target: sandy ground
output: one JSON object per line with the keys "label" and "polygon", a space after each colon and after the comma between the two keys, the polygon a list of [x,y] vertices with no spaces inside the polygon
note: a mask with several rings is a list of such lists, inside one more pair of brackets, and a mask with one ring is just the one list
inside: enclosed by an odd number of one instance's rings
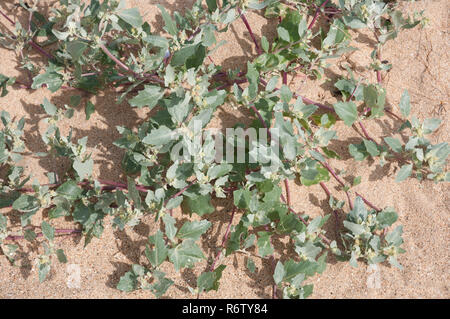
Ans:
{"label": "sandy ground", "polygon": [[[361,263],[357,269],[345,263],[338,263],[331,256],[326,272],[309,280],[314,284],[313,298],[449,298],[449,213],[448,184],[436,184],[409,179],[402,183],[395,183],[394,179],[398,166],[393,163],[382,168],[375,162],[354,162],[347,152],[348,144],[360,141],[360,134],[340,122],[336,126],[340,139],[330,145],[345,161],[331,161],[334,167],[346,170],[350,176],[362,176],[362,182],[355,189],[380,207],[394,206],[400,216],[399,222],[404,225],[405,254],[399,258],[404,267],[403,271],[381,264],[375,270]],[[81,288],[68,288],[67,283],[73,268],[55,262],[50,278],[41,285],[38,281],[37,271],[33,263],[39,249],[26,242],[19,243],[23,253],[18,257],[18,267],[12,267],[4,255],[0,256],[0,298],[154,298],[150,292],[123,293],[115,289],[118,279],[135,263],[144,262],[143,252],[147,236],[156,230],[152,217],[147,217],[139,227],[118,232],[107,226],[101,240],[95,239],[85,249],[79,237],[56,239],[57,245],[65,250],[71,264],[80,269]],[[388,92],[388,102],[396,110],[402,91],[407,88],[411,96],[412,112],[420,118],[438,116],[444,120],[442,126],[431,138],[433,142],[449,141],[449,90],[448,1],[426,0],[403,4],[404,11],[425,10],[431,24],[423,30],[418,29],[403,31],[396,40],[388,43],[383,52],[383,58],[394,64],[392,70],[384,75],[383,82]],[[111,144],[118,136],[115,126],[135,127],[147,116],[147,112],[116,104],[113,92],[105,92],[93,97],[84,97],[83,102],[89,100],[96,105],[96,113],[86,122],[83,108],[76,109],[74,118],[62,126],[65,133],[72,125],[76,137],[89,136],[88,146],[95,156],[95,177],[106,179],[123,179],[119,166],[123,153]],[[257,271],[253,274],[246,269],[247,256],[236,254],[221,261],[226,265],[219,291],[203,294],[201,298],[271,298],[271,265],[256,258]],[[59,106],[67,104],[73,91],[60,91],[54,94],[45,89],[29,91],[13,88],[7,97],[0,99],[0,108],[18,117],[26,116],[25,141],[30,152],[44,151],[45,147],[38,132],[44,132],[43,112],[39,105],[45,97]],[[213,58],[216,63],[229,67],[237,67],[256,54],[249,36],[242,21],[236,21],[227,33],[219,35],[229,43],[217,51]],[[294,208],[315,216],[329,213],[325,194],[318,185],[306,188],[290,182]],[[362,65],[368,65],[373,39],[368,33],[354,33],[360,50],[341,59],[325,75],[334,80],[343,70],[340,65],[351,62],[359,76],[375,81],[374,73],[361,73]],[[231,212],[230,201],[217,201],[217,211],[208,217],[214,225],[205,236],[203,250],[210,259],[215,255],[215,248],[219,245]],[[176,273],[170,264],[163,268],[176,283],[165,296],[172,298],[193,298],[186,286],[195,286],[196,277],[207,267],[205,262],[195,268]],[[162,21],[155,4],[160,3],[172,11],[181,11],[193,1],[129,1],[129,6],[137,6],[156,31],[161,29]],[[330,105],[336,100],[330,92],[330,84],[322,81],[302,81],[301,76],[290,80],[292,88],[298,89],[307,97]],[[21,164],[41,182],[46,183],[45,171],[64,171],[65,163],[49,159],[29,158]],[[378,141],[399,127],[400,123],[389,116],[367,123],[367,128]],[[14,53],[0,48],[0,73],[25,79],[17,65]],[[213,124],[222,127],[247,119],[249,112],[237,113],[226,106],[219,109]],[[273,24],[255,13],[247,15],[256,34],[273,38]],[[25,14],[13,6],[16,1],[0,1],[0,8],[16,19],[23,21]],[[73,227],[70,221],[55,221],[55,227]],[[54,1],[43,1],[40,13],[45,13]],[[334,220],[330,219],[329,237],[334,238]],[[336,183],[330,181],[329,186],[335,196],[341,196],[335,189]],[[0,31],[10,27],[4,19],[0,19]],[[278,256],[285,254],[285,247],[279,244]],[[33,222],[37,225],[41,217],[37,215]],[[33,58],[40,59],[33,51]]]}

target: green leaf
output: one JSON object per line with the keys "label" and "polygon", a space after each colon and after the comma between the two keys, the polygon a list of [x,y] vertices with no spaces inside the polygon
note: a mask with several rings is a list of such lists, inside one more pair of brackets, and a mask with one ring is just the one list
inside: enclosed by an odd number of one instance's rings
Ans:
{"label": "green leaf", "polygon": [[95,107],[94,104],[92,104],[89,100],[86,104],[85,108],[86,120],[89,120],[91,116],[95,111]]}
{"label": "green leaf", "polygon": [[174,248],[169,250],[169,259],[174,265],[176,271],[178,271],[182,268],[191,268],[196,263],[204,259],[203,253],[196,243],[191,239],[186,239],[179,245]]}
{"label": "green leaf", "polygon": [[217,8],[217,1],[215,0],[206,0],[207,5],[210,12],[214,12]]}
{"label": "green leaf", "polygon": [[[36,233],[32,230],[31,229],[27,229],[26,231],[25,229],[24,235],[25,239],[29,241],[29,242],[33,242],[36,238],[37,237]],[[1,218],[1,214],[0,216]],[[1,230],[1,226],[0,228]]]}
{"label": "green leaf", "polygon": [[236,206],[243,209],[247,208],[250,202],[251,197],[251,193],[249,190],[245,189],[240,189],[233,192],[234,202],[235,206]]}
{"label": "green leaf", "polygon": [[357,119],[358,114],[356,104],[352,102],[338,102],[334,104],[334,108],[339,117],[342,119],[347,126],[351,126]]}
{"label": "green leaf", "polygon": [[178,32],[176,23],[175,22],[171,17],[164,7],[159,4],[157,4],[157,6],[161,12],[163,20],[164,20],[165,24],[165,28],[164,28],[170,35],[175,36],[176,36]]}
{"label": "green leaf", "polygon": [[53,241],[55,233],[54,228],[49,224],[45,221],[44,220],[41,224],[41,226],[42,232],[46,239],[50,241]]}
{"label": "green leaf", "polygon": [[158,230],[155,235],[149,237],[149,242],[154,246],[153,250],[150,250],[149,246],[146,247],[146,251],[145,252],[146,256],[149,261],[155,268],[159,266],[162,262],[164,262],[167,257],[168,253],[168,250],[165,244],[164,238],[163,237],[163,233],[159,230]]}
{"label": "green leaf", "polygon": [[221,279],[223,271],[226,267],[225,265],[220,265],[212,272],[205,272],[201,274],[197,280],[197,286],[200,292],[201,291],[205,290],[207,292],[211,290],[213,290],[217,291],[219,287],[219,280]]}
{"label": "green leaf", "polygon": [[128,194],[131,198],[132,199],[134,204],[137,209],[141,209],[142,207],[141,199],[139,191],[136,189],[136,185],[134,179],[129,177],[127,177]]}
{"label": "green leaf", "polygon": [[352,232],[355,236],[358,236],[364,233],[365,233],[365,229],[362,225],[351,222],[345,220],[343,223],[345,228],[346,228]]}
{"label": "green leaf", "polygon": [[377,222],[379,227],[381,228],[385,228],[392,225],[393,223],[397,221],[398,217],[397,213],[394,211],[383,211],[379,213],[378,213],[376,217]]}
{"label": "green leaf", "polygon": [[283,102],[289,103],[292,98],[293,95],[291,91],[287,85],[282,85],[282,87],[280,89],[280,96]]}
{"label": "green leaf", "polygon": [[270,48],[270,45],[266,37],[264,36],[262,36],[261,39],[261,46],[264,51],[264,52],[268,53]]}
{"label": "green leaf", "polygon": [[64,249],[58,249],[57,251],[56,249],[56,254],[58,259],[60,263],[67,263],[67,258],[63,250]]}
{"label": "green leaf", "polygon": [[122,9],[120,10],[116,13],[118,17],[135,28],[138,28],[142,26],[143,22],[143,21],[138,8],[131,8],[129,9]]}
{"label": "green leaf", "polygon": [[89,219],[91,215],[91,209],[83,204],[84,203],[77,203],[74,208],[73,214],[72,215],[74,219],[75,222],[78,222],[82,224],[83,225],[85,225]]}
{"label": "green leaf", "polygon": [[153,145],[157,146],[166,144],[171,141],[176,134],[176,133],[167,127],[165,126],[160,126],[157,130],[153,130],[141,141],[146,144]]}
{"label": "green leaf", "polygon": [[149,35],[145,37],[142,40],[156,47],[164,48],[168,48],[169,44],[169,40],[163,37],[158,36],[154,35]]}
{"label": "green leaf", "polygon": [[138,280],[137,282],[137,277],[132,271],[128,271],[130,272],[125,273],[125,275],[121,277],[119,283],[118,282],[117,289],[118,289],[125,292],[129,292],[133,291],[137,288]]}
{"label": "green leaf", "polygon": [[275,282],[277,285],[280,284],[285,276],[285,272],[283,264],[279,261],[278,261],[276,266],[274,272],[273,278]]}
{"label": "green leaf", "polygon": [[401,225],[399,226],[397,226],[393,231],[388,233],[385,237],[386,241],[391,244],[395,246],[400,246],[403,242],[403,240],[401,236],[403,232],[403,226]]}
{"label": "green leaf", "polygon": [[72,56],[72,59],[76,61],[79,60],[88,46],[87,44],[83,42],[78,40],[74,40],[67,43],[67,49],[68,53]]}
{"label": "green leaf", "polygon": [[185,200],[191,213],[195,213],[199,215],[200,216],[213,213],[215,210],[214,206],[212,206],[211,202],[211,198],[210,194],[205,194],[207,195],[200,195],[193,197],[186,197]]}
{"label": "green leaf", "polygon": [[362,161],[369,155],[366,150],[366,148],[363,143],[359,143],[361,144],[350,144],[349,147],[349,151],[350,155],[354,157],[354,159],[358,161]]}
{"label": "green leaf", "polygon": [[188,115],[192,107],[192,104],[188,102],[190,102],[191,98],[190,94],[185,94],[185,98],[183,99],[173,99],[169,101],[174,103],[173,104],[169,104],[167,105],[167,109],[173,120],[176,120],[173,122],[183,123]]}
{"label": "green leaf", "polygon": [[47,100],[47,98],[44,98],[44,100],[42,106],[47,114],[51,116],[54,116],[57,112],[58,110],[56,106]]}
{"label": "green leaf", "polygon": [[79,187],[75,181],[69,180],[57,188],[56,192],[72,201],[78,199],[82,193],[82,189]]}
{"label": "green leaf", "polygon": [[200,44],[195,44],[193,45],[189,45],[182,48],[174,53],[170,64],[175,67],[185,65],[187,69],[191,68],[195,68],[202,64],[203,60],[205,56],[205,47]]}
{"label": "green leaf", "polygon": [[413,165],[411,164],[404,164],[400,169],[396,177],[395,181],[398,182],[404,181],[407,178],[411,175]]}
{"label": "green leaf", "polygon": [[24,194],[17,199],[16,199],[12,205],[12,208],[18,211],[23,212],[33,212],[40,208],[40,201],[36,198],[32,196]]}
{"label": "green leaf", "polygon": [[399,107],[400,107],[401,114],[406,118],[409,116],[410,112],[410,98],[409,94],[407,90],[404,90],[403,94],[402,94]]}
{"label": "green leaf", "polygon": [[156,298],[160,298],[168,289],[174,283],[171,279],[165,278],[165,273],[155,270],[153,273],[153,277],[154,277],[156,282],[155,282],[151,285],[150,290],[155,294]]}
{"label": "green leaf", "polygon": [[258,237],[257,242],[258,252],[261,257],[268,256],[266,255],[271,255],[274,251],[270,241],[270,235],[272,235],[268,232],[258,232]]}
{"label": "green leaf", "polygon": [[374,157],[379,155],[380,153],[380,152],[377,147],[377,146],[373,141],[364,139],[363,142],[365,146],[367,151],[370,155]]}
{"label": "green leaf", "polygon": [[224,164],[226,163],[222,164],[216,165],[208,169],[207,176],[212,180],[225,175],[226,174],[227,174],[231,171],[233,166],[230,164]]}
{"label": "green leaf", "polygon": [[45,279],[50,271],[51,268],[50,263],[45,263],[43,264],[39,264],[38,272],[39,274],[39,279],[40,283],[44,282]]}
{"label": "green leaf", "polygon": [[321,164],[314,160],[309,158],[305,162],[306,166],[301,169],[300,176],[300,180],[302,185],[309,186],[317,184],[323,181],[328,181],[330,178],[327,168],[326,170]]}
{"label": "green leaf", "polygon": [[280,26],[277,29],[278,36],[283,40],[287,42],[290,42],[290,36],[288,31],[284,28]]}
{"label": "green leaf", "polygon": [[185,222],[178,232],[176,236],[181,239],[191,239],[195,241],[199,239],[201,235],[205,233],[209,228],[212,224],[210,222],[206,220],[202,220],[202,221]]}
{"label": "green leaf", "polygon": [[76,95],[72,95],[74,96],[70,96],[69,104],[73,107],[77,107],[80,103],[82,98],[80,97],[82,96]]}
{"label": "green leaf", "polygon": [[307,276],[312,276],[314,275],[316,271],[318,266],[316,262],[308,261],[302,261],[297,263],[293,260],[291,259],[287,261],[286,261],[284,265],[285,275],[283,279],[283,281],[290,282],[298,276],[302,274],[306,277]]}
{"label": "green leaf", "polygon": [[176,222],[174,218],[167,214],[164,214],[162,218],[165,225],[165,233],[170,240],[173,241],[174,241],[177,230],[178,229],[174,226]]}
{"label": "green leaf", "polygon": [[401,153],[402,151],[402,145],[400,141],[398,139],[390,137],[385,137],[384,139],[385,141],[394,152]]}
{"label": "green leaf", "polygon": [[248,258],[247,261],[247,268],[251,273],[255,273],[256,269],[256,266],[252,258]]}
{"label": "green leaf", "polygon": [[92,158],[90,158],[82,162],[78,159],[75,160],[73,164],[73,168],[76,172],[81,180],[88,178],[92,175],[94,162]]}
{"label": "green leaf", "polygon": [[49,90],[53,93],[60,89],[63,83],[62,76],[58,73],[53,71],[47,70],[45,74],[40,74],[33,78],[33,82],[31,86],[32,89],[37,89],[41,87],[41,86],[45,84]]}
{"label": "green leaf", "polygon": [[151,109],[158,104],[159,100],[163,97],[164,93],[162,89],[158,86],[152,85],[145,85],[143,90],[139,91],[137,96],[129,100],[129,104],[134,107],[142,108],[144,106],[148,106],[150,110]]}

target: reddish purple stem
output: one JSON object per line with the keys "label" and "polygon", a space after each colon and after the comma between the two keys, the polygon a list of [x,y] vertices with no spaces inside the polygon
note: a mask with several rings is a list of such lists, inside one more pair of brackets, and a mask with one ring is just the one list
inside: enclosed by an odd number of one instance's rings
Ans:
{"label": "reddish purple stem", "polygon": [[262,53],[255,36],[247,19],[240,9],[241,8],[238,8],[238,12],[248,31],[255,45],[258,55],[261,55]]}
{"label": "reddish purple stem", "polygon": [[327,4],[329,0],[325,0],[320,7],[317,8],[314,16],[313,19],[308,27],[308,30],[311,30],[314,24],[318,18],[319,14],[320,14],[320,10]]}
{"label": "reddish purple stem", "polygon": [[[69,235],[71,235],[81,233],[81,230],[75,229],[56,229],[54,230],[56,234]],[[4,239],[6,240],[15,241],[25,239],[25,236],[9,236]],[[42,237],[43,235],[43,233],[40,233],[36,234],[36,237]]]}
{"label": "reddish purple stem", "polygon": [[370,207],[374,209],[378,212],[379,212],[382,210],[380,209],[374,205],[357,192],[354,193],[359,197]]}
{"label": "reddish purple stem", "polygon": [[189,184],[182,189],[178,192],[170,197],[169,199],[165,201],[164,206],[167,205],[167,204],[171,199],[176,198],[176,197],[181,195],[196,182],[196,179],[194,180]]}

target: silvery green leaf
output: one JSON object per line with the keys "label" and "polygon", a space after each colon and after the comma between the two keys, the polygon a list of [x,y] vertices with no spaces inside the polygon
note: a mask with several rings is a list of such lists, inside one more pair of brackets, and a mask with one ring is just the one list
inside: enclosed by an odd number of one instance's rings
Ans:
{"label": "silvery green leaf", "polygon": [[183,196],[181,195],[174,198],[172,198],[168,201],[166,205],[165,204],[166,209],[173,209],[177,207],[181,204],[183,200]]}
{"label": "silvery green leaf", "polygon": [[51,269],[50,263],[45,263],[43,264],[39,264],[38,269],[39,277],[39,281],[42,283],[45,279],[50,271],[50,267]]}
{"label": "silvery green leaf", "polygon": [[283,279],[285,275],[285,272],[283,264],[279,261],[278,261],[275,268],[273,278],[275,282],[277,285],[280,284]]}
{"label": "silvery green leaf", "polygon": [[67,43],[67,50],[74,60],[76,61],[80,59],[80,57],[82,57],[84,52],[87,48],[88,47],[87,43],[78,40],[74,40]]}
{"label": "silvery green leaf", "polygon": [[363,227],[362,225],[347,221],[344,221],[343,223],[345,228],[349,229],[355,236],[358,236],[364,233],[365,233],[364,225]]}
{"label": "silvery green leaf", "polygon": [[187,221],[183,225],[179,230],[176,236],[181,239],[191,239],[195,241],[199,239],[201,235],[202,235],[208,230],[211,225],[210,221],[205,220],[201,220],[203,221],[195,221],[191,222]]}
{"label": "silvery green leaf", "polygon": [[379,155],[380,153],[380,152],[377,147],[377,146],[373,141],[364,139],[363,142],[365,146],[367,151],[370,155],[374,157]]}
{"label": "silvery green leaf", "polygon": [[58,110],[56,106],[49,101],[47,100],[49,99],[45,98],[44,99],[42,106],[47,114],[51,116],[55,115],[56,114]]}
{"label": "silvery green leaf", "polygon": [[392,225],[396,220],[397,222],[398,217],[397,213],[394,211],[385,210],[383,211],[378,213],[376,217],[377,221],[378,224],[380,228],[385,228]]}
{"label": "silvery green leaf", "polygon": [[403,266],[399,263],[395,257],[391,256],[388,259],[389,263],[393,266],[400,269],[401,270],[403,270]]}
{"label": "silvery green leaf", "polygon": [[63,83],[62,77],[59,73],[52,71],[48,69],[46,73],[40,74],[36,76],[33,78],[33,82],[31,86],[32,89],[38,89],[43,85],[45,84],[49,90],[53,93],[60,89]]}
{"label": "silvery green leaf", "polygon": [[129,100],[129,104],[135,107],[142,108],[143,106],[147,106],[151,109],[156,105],[158,104],[159,100],[163,97],[164,93],[164,92],[159,86],[151,85],[145,85],[143,90],[139,91],[138,95],[133,98]]}
{"label": "silvery green leaf", "polygon": [[130,272],[125,273],[125,275],[121,277],[117,286],[117,290],[118,289],[125,292],[129,292],[134,291],[137,287],[138,284],[137,277],[132,271],[128,271]]}
{"label": "silvery green leaf", "polygon": [[385,137],[384,139],[385,141],[394,152],[401,153],[402,151],[402,146],[401,142],[397,139],[392,137]]}
{"label": "silvery green leaf", "polygon": [[173,281],[167,278],[165,278],[165,273],[155,270],[153,273],[153,277],[156,279],[150,287],[150,290],[153,292],[156,298],[160,298],[168,289],[169,287],[173,285]]}
{"label": "silvery green leaf", "polygon": [[163,233],[159,230],[158,230],[155,235],[149,237],[149,242],[155,247],[152,249],[150,249],[149,246],[146,247],[145,254],[150,263],[155,267],[157,267],[163,262],[164,262],[167,257],[168,253],[168,250],[165,244],[164,238],[163,237]]}
{"label": "silvery green leaf", "polygon": [[17,199],[16,199],[12,205],[12,208],[21,212],[35,212],[36,210],[40,208],[40,201],[36,198],[30,195],[23,194]]}
{"label": "silvery green leaf", "polygon": [[441,120],[437,118],[433,118],[431,119],[425,119],[423,125],[424,130],[424,134],[429,134],[435,131],[439,126],[441,122]]}
{"label": "silvery green leaf", "polygon": [[396,177],[395,181],[398,182],[404,181],[404,180],[410,176],[412,172],[413,164],[404,164],[400,169]]}
{"label": "silvery green leaf", "polygon": [[258,232],[257,246],[259,255],[262,257],[272,254],[274,250],[272,245],[270,241],[270,233],[268,232],[262,231],[264,232]]}
{"label": "silvery green leaf", "polygon": [[397,226],[393,231],[388,233],[385,237],[386,241],[391,244],[395,246],[398,246],[402,244],[403,242],[403,240],[401,236],[403,232],[403,226],[399,225],[401,226]]}
{"label": "silvery green leaf", "polygon": [[82,162],[78,159],[74,160],[73,167],[74,169],[77,173],[81,180],[82,179],[88,178],[92,175],[93,167],[94,162],[92,158],[90,158]]}
{"label": "silvery green leaf", "polygon": [[176,36],[178,32],[176,23],[175,22],[171,17],[164,7],[158,4],[157,6],[161,12],[163,20],[164,20],[165,24],[165,29],[170,35],[175,36]]}
{"label": "silvery green leaf", "polygon": [[142,39],[144,41],[156,47],[164,48],[168,48],[169,46],[169,40],[163,37],[154,35],[148,35]]}
{"label": "silvery green leaf", "polygon": [[50,241],[53,241],[55,233],[55,231],[53,227],[45,221],[44,220],[41,224],[41,226],[42,232],[46,239]]}
{"label": "silvery green leaf", "polygon": [[165,226],[165,233],[170,240],[173,241],[177,232],[177,227],[176,229],[175,224],[176,222],[174,218],[167,214],[164,214],[162,218]]}
{"label": "silvery green leaf", "polygon": [[166,144],[172,140],[176,135],[176,132],[172,131],[172,130],[165,126],[161,126],[157,129],[152,131],[141,141],[146,144],[158,146]]}
{"label": "silvery green leaf", "polygon": [[403,116],[406,118],[409,116],[410,112],[410,98],[409,94],[407,90],[404,90],[404,91],[401,98],[399,108],[400,106],[400,110]]}
{"label": "silvery green leaf", "polygon": [[170,249],[168,255],[169,255],[169,259],[174,265],[176,271],[178,271],[182,268],[191,268],[196,263],[204,259],[203,253],[196,243],[191,239],[186,239],[180,244],[174,248]]}
{"label": "silvery green leaf", "polygon": [[351,126],[357,119],[358,116],[356,104],[352,102],[338,102],[334,104],[334,108],[339,117],[342,119],[347,126]]}
{"label": "silvery green leaf", "polygon": [[143,21],[138,8],[130,8],[128,9],[122,9],[120,10],[116,13],[121,19],[135,28],[138,28],[142,26],[143,22]]}

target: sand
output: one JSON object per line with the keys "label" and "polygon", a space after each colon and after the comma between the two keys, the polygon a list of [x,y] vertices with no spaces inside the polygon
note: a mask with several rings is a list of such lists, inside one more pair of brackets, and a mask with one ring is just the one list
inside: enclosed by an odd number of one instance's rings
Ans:
{"label": "sand", "polygon": [[[405,253],[399,259],[405,269],[401,271],[382,264],[375,269],[362,263],[356,269],[329,256],[329,263],[324,273],[309,280],[314,286],[313,298],[449,298],[449,212],[448,185],[410,179],[402,183],[393,182],[399,167],[394,163],[381,168],[376,162],[354,162],[348,154],[348,144],[360,141],[360,133],[340,122],[335,126],[340,139],[331,143],[331,147],[345,160],[331,162],[338,170],[345,169],[350,176],[362,176],[362,182],[355,189],[380,207],[394,206],[399,215],[399,223],[404,226]],[[16,267],[12,267],[4,256],[0,255],[0,298],[154,298],[149,291],[123,293],[115,289],[119,279],[135,263],[144,262],[143,252],[148,236],[157,229],[151,216],[144,218],[140,226],[119,231],[107,226],[101,240],[95,238],[85,249],[79,237],[57,238],[56,245],[65,250],[70,266],[54,263],[50,277],[40,285],[34,260],[41,248],[24,241],[18,243],[21,250]],[[443,120],[442,126],[431,137],[432,142],[449,141],[449,90],[448,1],[429,1],[402,2],[403,9],[409,12],[425,9],[431,23],[424,29],[407,30],[385,46],[382,57],[394,65],[392,70],[382,76],[387,92],[388,103],[399,113],[397,106],[403,90],[407,88],[411,96],[412,112],[421,119],[436,116]],[[113,91],[107,91],[93,97],[83,97],[83,102],[89,100],[95,104],[96,112],[86,122],[83,107],[77,108],[73,119],[62,123],[62,130],[66,134],[72,126],[76,138],[88,135],[88,146],[95,159],[94,177],[105,179],[124,179],[119,166],[123,152],[111,144],[119,137],[116,126],[137,127],[148,115],[148,111],[132,109],[125,103],[117,105]],[[255,274],[246,269],[247,255],[235,254],[220,261],[226,265],[219,291],[203,294],[201,298],[271,298],[272,266],[268,261],[253,257],[257,267]],[[26,116],[25,142],[30,153],[46,151],[40,135],[45,129],[43,112],[39,105],[45,97],[58,106],[68,104],[70,96],[78,94],[74,91],[59,91],[54,94],[45,89],[31,91],[13,88],[6,98],[0,98],[0,107],[18,118]],[[229,42],[215,53],[213,61],[228,68],[241,66],[256,53],[243,23],[238,20],[221,38]],[[316,216],[330,213],[325,194],[318,185],[306,188],[293,181],[290,184],[294,209]],[[342,64],[351,63],[355,68],[357,75],[375,81],[374,72],[361,72],[362,66],[368,64],[373,40],[371,34],[356,32],[355,36],[360,42],[355,44],[360,50],[341,59],[326,73],[326,77],[334,79],[343,72]],[[217,210],[207,218],[215,225],[205,235],[202,248],[208,258],[213,258],[219,245],[231,212],[230,200],[217,200]],[[175,282],[165,296],[169,298],[194,298],[186,287],[195,285],[196,278],[208,264],[204,261],[195,268],[176,273],[170,264],[162,267]],[[305,97],[330,105],[337,100],[330,92],[330,83],[310,80],[304,81],[301,76],[289,80],[292,88],[299,89]],[[137,6],[155,30],[161,30],[162,20],[154,4],[161,3],[171,12],[189,7],[193,1],[135,1],[128,1],[129,6]],[[28,158],[21,163],[40,182],[46,183],[45,171],[64,171],[66,164],[60,160]],[[378,142],[400,126],[399,122],[387,116],[367,123],[367,129]],[[228,106],[220,107],[212,124],[221,127],[248,120],[249,111],[235,112]],[[13,52],[0,48],[0,73],[26,79],[16,63],[16,58]],[[258,36],[273,37],[273,23],[252,12],[248,18]],[[26,22],[26,13],[14,7],[15,1],[6,0],[0,2],[0,8],[16,19]],[[67,282],[73,274],[73,267],[79,267],[81,281],[80,288],[69,288]],[[46,13],[55,1],[41,1],[40,12]],[[53,225],[57,227],[74,227],[70,221],[56,220]],[[344,199],[334,188],[338,185],[331,180],[328,184],[334,196]],[[330,238],[335,238],[334,221],[331,217],[328,229]],[[277,257],[285,258],[285,247],[278,244]],[[0,29],[10,28],[6,21],[0,18]],[[33,224],[40,224],[41,216],[40,212],[33,220]],[[40,57],[32,51],[32,58],[40,62]],[[176,216],[181,218],[181,211],[175,211]],[[17,223],[11,226],[18,231]]]}

